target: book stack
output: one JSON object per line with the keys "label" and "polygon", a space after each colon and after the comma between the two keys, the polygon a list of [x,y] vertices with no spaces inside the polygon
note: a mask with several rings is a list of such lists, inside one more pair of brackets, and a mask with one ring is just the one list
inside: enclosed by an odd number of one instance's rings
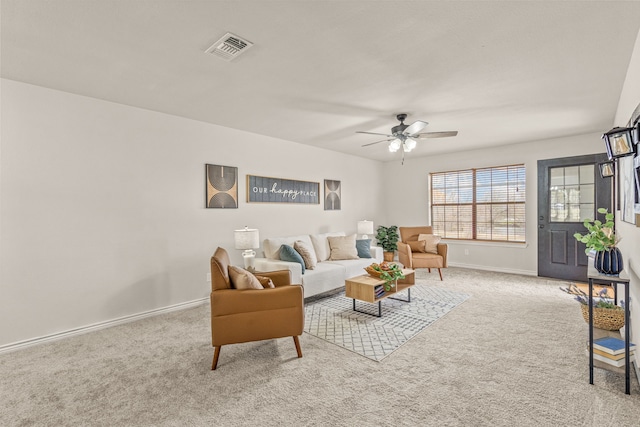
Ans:
{"label": "book stack", "polygon": [[384,287],[383,285],[376,285],[374,289],[375,295],[375,299],[377,299],[383,296],[385,292]]}
{"label": "book stack", "polygon": [[[616,367],[621,367],[625,365],[625,341],[621,339],[613,337],[604,337],[593,341],[593,354],[594,360],[598,360]],[[634,354],[635,344],[629,342],[630,357]]]}

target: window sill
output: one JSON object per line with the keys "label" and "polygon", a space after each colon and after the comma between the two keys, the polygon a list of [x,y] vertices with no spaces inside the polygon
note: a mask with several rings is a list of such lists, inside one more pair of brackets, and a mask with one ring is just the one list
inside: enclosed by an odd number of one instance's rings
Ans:
{"label": "window sill", "polygon": [[525,249],[530,245],[526,242],[508,242],[486,241],[467,240],[459,239],[444,239],[443,237],[442,241],[450,245],[478,246],[493,247],[504,247],[521,249]]}

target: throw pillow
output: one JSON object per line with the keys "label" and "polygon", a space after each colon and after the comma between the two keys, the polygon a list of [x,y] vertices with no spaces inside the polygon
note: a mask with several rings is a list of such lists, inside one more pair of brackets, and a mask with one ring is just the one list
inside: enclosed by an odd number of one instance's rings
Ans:
{"label": "throw pillow", "polygon": [[263,287],[264,289],[271,288],[275,288],[275,286],[271,278],[264,276],[255,276]]}
{"label": "throw pillow", "polygon": [[330,249],[329,244],[327,238],[330,236],[345,236],[345,232],[331,232],[315,235],[310,236],[313,247],[317,256],[317,261],[320,262],[328,260],[330,255]]}
{"label": "throw pillow", "polygon": [[426,252],[425,249],[425,245],[426,241],[424,240],[419,240],[417,241],[408,241],[407,243],[410,247],[412,252],[422,253]]}
{"label": "throw pillow", "polygon": [[263,287],[255,276],[249,272],[245,270],[235,266],[229,266],[228,268],[231,281],[232,284],[235,289],[264,289]]}
{"label": "throw pillow", "polygon": [[418,240],[425,241],[425,252],[437,254],[437,244],[441,241],[441,237],[436,235],[430,234],[419,234]]}
{"label": "throw pillow", "polygon": [[327,238],[330,246],[330,255],[329,260],[341,260],[358,259],[358,253],[356,247],[356,235],[354,234],[349,236],[336,236]]}
{"label": "throw pillow", "polygon": [[360,240],[356,240],[356,245],[357,253],[359,258],[372,258],[370,251],[371,241],[371,239],[362,239]]}
{"label": "throw pillow", "polygon": [[280,259],[284,261],[295,262],[299,263],[301,265],[302,273],[303,275],[305,272],[305,265],[304,261],[298,252],[291,246],[284,244],[280,248]]}
{"label": "throw pillow", "polygon": [[311,270],[315,268],[317,264],[317,258],[315,253],[312,247],[306,243],[300,240],[294,241],[294,249],[299,253],[303,260],[306,268],[307,269]]}

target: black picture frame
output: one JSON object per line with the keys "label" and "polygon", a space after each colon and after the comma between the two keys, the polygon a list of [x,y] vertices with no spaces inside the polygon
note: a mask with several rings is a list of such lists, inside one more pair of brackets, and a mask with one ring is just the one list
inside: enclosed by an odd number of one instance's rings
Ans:
{"label": "black picture frame", "polygon": [[238,209],[238,167],[210,164],[205,164],[205,208],[228,209]]}

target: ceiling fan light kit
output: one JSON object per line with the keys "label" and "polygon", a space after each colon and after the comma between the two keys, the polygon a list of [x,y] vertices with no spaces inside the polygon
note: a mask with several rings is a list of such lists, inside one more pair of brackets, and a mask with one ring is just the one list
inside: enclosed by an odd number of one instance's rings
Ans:
{"label": "ceiling fan light kit", "polygon": [[436,138],[456,136],[458,132],[454,131],[420,133],[429,123],[419,120],[410,125],[404,124],[404,120],[408,117],[406,113],[397,114],[396,118],[401,123],[391,128],[391,134],[387,134],[361,131],[355,133],[360,133],[384,136],[388,138],[363,145],[363,147],[373,145],[382,142],[389,142],[388,150],[393,154],[402,148],[403,158],[404,161],[404,153],[408,153],[415,149],[417,145],[416,139],[429,138]]}

